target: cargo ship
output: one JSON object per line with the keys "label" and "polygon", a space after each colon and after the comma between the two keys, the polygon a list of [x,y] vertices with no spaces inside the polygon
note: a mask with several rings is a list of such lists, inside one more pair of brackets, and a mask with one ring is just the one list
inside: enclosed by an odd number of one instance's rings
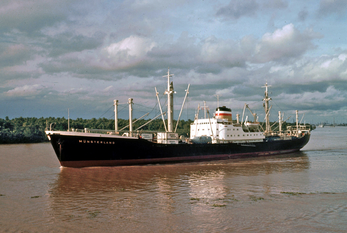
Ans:
{"label": "cargo ship", "polygon": [[[246,104],[244,110],[249,109],[254,117],[252,122],[240,120],[239,113],[233,122],[232,110],[225,106],[219,106],[211,118],[208,109],[204,107],[204,118],[199,118],[199,106],[194,121],[190,126],[190,138],[182,138],[176,133],[177,125],[174,130],[173,117],[173,84],[170,80],[171,75],[168,69],[167,78],[167,90],[163,93],[167,95],[168,108],[166,114],[162,110],[157,89],[155,89],[161,113],[158,117],[162,116],[164,127],[162,132],[144,131],[139,129],[133,130],[133,120],[132,111],[133,99],[129,98],[129,123],[127,132],[118,129],[118,100],[114,100],[115,112],[115,130],[95,130],[86,128],[82,130],[70,129],[63,131],[46,130],[46,134],[52,145],[61,166],[68,167],[113,166],[138,165],[146,164],[169,163],[252,157],[276,155],[298,151],[306,145],[310,138],[310,130],[304,125],[299,124],[298,117],[298,111],[296,111],[296,124],[282,131],[283,116],[279,111],[278,131],[273,131],[269,121],[271,107],[270,103],[271,99],[268,94],[269,85],[265,84],[265,92],[263,103],[265,114],[265,128],[257,121],[257,117]],[[189,91],[189,84],[182,106],[181,113]],[[163,118],[167,114],[167,121]]]}

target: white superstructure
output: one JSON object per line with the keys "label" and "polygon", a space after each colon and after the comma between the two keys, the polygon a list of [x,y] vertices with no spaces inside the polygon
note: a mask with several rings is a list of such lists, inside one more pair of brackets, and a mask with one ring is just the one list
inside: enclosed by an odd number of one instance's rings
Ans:
{"label": "white superstructure", "polygon": [[259,127],[251,127],[243,126],[239,123],[233,123],[231,109],[224,107],[220,107],[216,109],[214,117],[201,119],[196,118],[190,127],[190,138],[194,143],[199,143],[199,140],[203,139],[201,143],[205,143],[207,142],[206,138],[210,138],[211,143],[229,143],[252,142],[257,142],[261,141],[265,138],[264,133],[260,131]]}

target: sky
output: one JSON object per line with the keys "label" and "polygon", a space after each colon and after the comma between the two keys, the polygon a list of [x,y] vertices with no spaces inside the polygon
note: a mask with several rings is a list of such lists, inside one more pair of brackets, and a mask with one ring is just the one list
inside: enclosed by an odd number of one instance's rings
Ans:
{"label": "sky", "polygon": [[167,85],[165,76],[169,67],[176,92],[174,106],[176,119],[179,114],[187,86],[191,84],[187,101],[181,119],[193,119],[198,105],[205,101],[212,115],[218,103],[232,109],[234,120],[237,113],[242,114],[245,102],[258,115],[260,122],[264,120],[263,98],[265,82],[270,86],[271,106],[271,120],[277,120],[279,110],[285,114],[284,118],[291,116],[291,120],[295,120],[295,110],[299,110],[300,120],[306,123],[333,122],[339,123],[347,122],[347,29],[347,0],[341,0],[230,0],[193,0],[189,1],[135,0],[1,0],[0,5],[0,118],[33,117],[65,117],[86,119],[104,117],[113,118],[113,100],[119,100],[119,118],[128,119],[128,98],[133,98],[134,117],[139,117],[148,111],[154,116],[159,112],[154,87],[157,87],[162,107],[166,108],[166,97],[164,93]]}

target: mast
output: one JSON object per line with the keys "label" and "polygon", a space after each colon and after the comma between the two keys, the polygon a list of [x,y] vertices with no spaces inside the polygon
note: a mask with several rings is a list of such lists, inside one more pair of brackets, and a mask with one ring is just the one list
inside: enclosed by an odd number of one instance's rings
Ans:
{"label": "mast", "polygon": [[132,123],[134,122],[132,122],[133,108],[132,110],[133,99],[131,98],[128,99],[129,109],[129,135],[131,138],[133,129]]}
{"label": "mast", "polygon": [[300,135],[299,134],[299,125],[298,114],[298,110],[296,110],[296,128],[297,132],[296,130],[297,134],[296,136]]}
{"label": "mast", "polygon": [[114,100],[114,105],[115,109],[114,107],[115,117],[115,133],[119,132],[118,131],[118,100]]}
{"label": "mast", "polygon": [[159,92],[158,92],[156,87],[155,86],[155,90],[158,103],[162,118],[165,130],[166,133],[167,131],[167,129],[164,117],[164,114],[162,110],[159,98]]}
{"label": "mast", "polygon": [[167,94],[168,96],[168,112],[167,110],[168,118],[168,132],[173,132],[173,96],[174,91],[173,86],[173,82],[170,83],[170,77],[174,76],[173,75],[172,73],[171,75],[168,68],[168,74],[162,77],[167,77],[168,81],[167,82],[167,89],[164,94]]}
{"label": "mast", "polygon": [[69,111],[69,107],[68,110],[68,130],[66,131],[70,131],[70,124]]}
{"label": "mast", "polygon": [[207,116],[207,110],[206,101],[203,101],[204,105],[204,119],[208,118],[207,117],[206,114]]}
{"label": "mast", "polygon": [[268,95],[268,87],[272,86],[266,83],[264,87],[265,87],[265,96],[263,100],[264,102],[265,115],[266,125],[266,129],[264,133],[266,134],[270,134],[271,132],[270,119],[269,121],[270,112],[269,101],[272,100]]}
{"label": "mast", "polygon": [[278,112],[279,122],[279,132],[281,135],[282,131],[282,120],[281,111]]}

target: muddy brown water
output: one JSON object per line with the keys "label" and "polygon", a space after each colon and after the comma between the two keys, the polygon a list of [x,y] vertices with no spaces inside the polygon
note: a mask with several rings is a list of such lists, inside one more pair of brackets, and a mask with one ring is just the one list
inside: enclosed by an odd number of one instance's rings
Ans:
{"label": "muddy brown water", "polygon": [[159,165],[133,166],[94,168],[61,168],[50,143],[34,144],[0,145],[0,232],[344,232],[347,228],[347,127],[326,127],[313,130],[311,140],[301,152],[271,157]]}

